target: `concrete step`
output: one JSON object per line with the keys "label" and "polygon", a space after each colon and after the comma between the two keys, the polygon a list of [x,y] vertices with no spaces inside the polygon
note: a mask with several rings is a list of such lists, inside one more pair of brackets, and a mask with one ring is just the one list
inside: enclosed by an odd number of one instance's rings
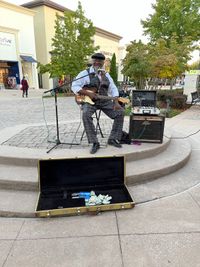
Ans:
{"label": "concrete step", "polygon": [[[132,153],[132,160],[129,158],[126,163],[126,172],[127,176],[126,178],[128,185],[135,183],[145,182],[150,179],[156,178],[173,172],[178,173],[178,172],[174,172],[185,165],[189,158],[191,151],[191,147],[188,141],[184,140],[171,140],[165,139],[164,144],[143,144],[140,146],[127,146],[128,152],[126,153]],[[34,213],[38,195],[38,174],[36,165],[34,166],[19,165],[19,163],[25,163],[19,159],[18,164],[9,165],[10,161],[6,162],[8,164],[0,164],[0,216],[15,217],[34,217],[36,213]],[[106,154],[103,148],[97,156],[105,155],[109,152],[111,156],[115,155],[112,151],[120,151],[116,148],[111,147],[106,149]],[[54,158],[57,158],[58,153],[61,159],[63,157],[59,154],[66,153],[66,149],[63,150],[59,150],[54,153]],[[133,199],[135,194],[134,189],[140,185],[136,185],[134,186],[130,186],[130,191],[133,192]],[[136,196],[136,201],[142,198],[142,190],[139,190],[140,196]],[[38,161],[38,153],[33,160]],[[119,150],[126,152],[126,146],[124,146],[122,150]],[[148,158],[144,157],[145,153],[150,157]],[[77,150],[73,149],[73,153],[77,152]],[[188,169],[188,163],[184,168]],[[152,152],[148,153],[148,148]],[[156,156],[152,156],[154,151]],[[23,160],[27,160],[24,156]],[[30,158],[29,156],[27,163],[30,159]]]}
{"label": "concrete step", "polygon": [[153,157],[148,158],[135,161],[131,161],[127,162],[126,167],[126,183],[129,185],[143,182],[148,180],[157,178],[174,172],[182,167],[186,164],[189,159],[191,152],[191,144],[187,141],[183,139],[177,140],[173,139],[165,151]]}
{"label": "concrete step", "polygon": [[[177,141],[167,142],[165,151],[158,154],[157,146],[150,146],[153,145],[148,143],[150,152],[148,154],[147,145],[139,151],[138,146],[136,151],[132,153],[135,160],[130,161],[130,159],[126,163],[126,181],[128,185],[135,183],[142,182],[146,180],[156,178],[160,176],[165,175],[174,171],[183,166],[187,161],[190,155],[191,149],[189,143],[175,140]],[[0,164],[0,189],[22,190],[26,190],[33,191],[37,190],[38,186],[38,178],[37,167],[31,167],[5,164]],[[156,156],[143,159],[139,159],[146,149],[146,151],[149,156],[153,152],[153,148],[154,148]]]}
{"label": "concrete step", "polygon": [[0,164],[5,165],[28,166],[36,167],[39,159],[58,158],[71,158],[82,157],[111,156],[124,155],[127,161],[141,159],[153,156],[158,154],[164,151],[168,147],[170,143],[170,139],[171,135],[170,132],[166,132],[169,138],[164,138],[162,144],[152,143],[141,143],[141,145],[125,145],[120,149],[110,146],[103,144],[97,154],[91,155],[89,152],[91,146],[85,145],[80,145],[71,147],[71,149],[67,146],[59,146],[48,154],[46,153],[48,149],[38,149],[24,148],[8,146],[2,146],[2,151],[0,151]]}
{"label": "concrete step", "polygon": [[10,165],[6,165],[0,164],[0,187],[1,189],[20,190],[35,190],[33,191],[37,190],[38,186],[38,175],[37,168],[35,167],[22,166]]}
{"label": "concrete step", "polygon": [[181,193],[197,186],[200,184],[200,155],[199,150],[192,150],[190,158],[187,164],[182,168],[173,173],[164,176],[158,179],[156,179],[135,185],[129,186],[129,191],[137,204],[146,202],[154,200],[161,198],[175,195]]}
{"label": "concrete step", "polygon": [[[128,186],[129,191],[133,198],[136,204],[142,203],[169,196],[182,192],[194,187],[200,183],[199,169],[200,163],[200,156],[199,152],[192,151],[191,157],[188,162],[184,167],[180,169],[175,172],[160,178],[136,185]],[[7,190],[0,189],[0,216],[11,217],[35,217],[35,209],[38,197],[38,192],[27,191]]]}
{"label": "concrete step", "polygon": [[[124,154],[126,159],[126,162],[144,159],[146,158],[150,158],[151,157],[159,154],[166,150],[169,145],[170,145],[171,139],[171,133],[167,132],[167,136],[168,138],[163,137],[163,142],[162,144],[148,143],[142,143],[138,145],[129,145],[125,147],[126,150]],[[133,151],[128,151],[130,150],[126,149],[132,146],[134,148]]]}
{"label": "concrete step", "polygon": [[1,189],[0,192],[0,216],[3,217],[35,217],[35,213],[34,213],[38,196],[38,192],[26,191],[9,190],[5,190]]}

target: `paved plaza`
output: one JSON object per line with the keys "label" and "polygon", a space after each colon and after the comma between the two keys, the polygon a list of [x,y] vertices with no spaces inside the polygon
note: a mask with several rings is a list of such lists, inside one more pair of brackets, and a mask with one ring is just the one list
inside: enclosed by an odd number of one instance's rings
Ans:
{"label": "paved plaza", "polygon": [[[200,134],[200,106],[196,105],[176,117],[166,120],[166,125],[175,141],[180,137],[191,136],[180,141],[191,144],[191,156],[185,166],[174,172],[159,178],[135,185],[129,188],[132,195],[137,201],[134,209],[121,211],[103,212],[95,216],[89,215],[43,219],[33,218],[0,217],[0,266],[5,267],[88,267],[99,266],[112,267],[200,267]],[[21,153],[22,158],[25,151],[45,150],[51,148],[53,143],[47,141],[55,141],[56,133],[54,97],[42,97],[44,90],[29,90],[29,98],[21,98],[21,90],[0,90],[0,143],[1,157],[9,151],[13,151],[13,156]],[[79,143],[83,132],[83,128],[80,117],[80,109],[72,97],[59,97],[58,102],[60,141]],[[62,144],[57,148],[56,155],[62,155],[70,150],[78,154],[83,148],[89,150],[85,134],[80,145],[71,146]],[[111,120],[102,115],[101,120],[101,125],[105,138],[100,139],[102,147],[105,151],[110,150],[106,143],[112,124]],[[128,131],[128,117],[125,121],[124,130]],[[149,160],[151,165],[157,165],[152,156]],[[3,170],[3,165],[0,161],[0,171]],[[138,149],[134,145],[131,149]],[[166,163],[170,160],[166,156]]]}

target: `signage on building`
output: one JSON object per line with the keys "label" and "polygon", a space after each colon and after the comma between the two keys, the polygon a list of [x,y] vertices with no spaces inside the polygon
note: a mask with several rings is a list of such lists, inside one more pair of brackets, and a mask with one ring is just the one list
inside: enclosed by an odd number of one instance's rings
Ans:
{"label": "signage on building", "polygon": [[200,70],[189,70],[191,71],[186,71],[186,73],[184,74],[191,75],[196,75],[200,74]]}
{"label": "signage on building", "polygon": [[17,58],[16,48],[15,35],[10,33],[2,32],[0,30],[0,60],[7,61],[18,61]]}

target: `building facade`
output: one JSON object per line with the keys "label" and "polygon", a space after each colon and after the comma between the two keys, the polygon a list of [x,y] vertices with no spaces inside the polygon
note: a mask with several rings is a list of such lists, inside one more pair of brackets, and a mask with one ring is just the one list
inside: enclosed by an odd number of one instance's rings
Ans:
{"label": "building facade", "polygon": [[[72,11],[49,0],[35,0],[22,5],[25,7],[35,11],[34,23],[35,33],[36,47],[37,61],[42,64],[46,64],[50,62],[51,58],[50,52],[52,49],[52,39],[55,34],[55,30],[54,25],[55,27],[56,14],[63,16],[64,11]],[[108,62],[110,58],[111,59],[113,54],[116,53],[117,64],[119,61],[119,42],[122,37],[104,30],[96,27],[96,32],[94,38],[94,45],[100,47],[99,52],[104,53]],[[48,73],[41,75],[39,73],[39,84],[40,88],[50,89],[55,87],[54,80],[50,78]]]}
{"label": "building facade", "polygon": [[0,0],[0,88],[19,88],[20,82],[24,75],[27,79],[30,87],[34,88],[38,88],[37,62],[36,61],[35,37],[34,32],[34,18],[35,12],[26,8],[8,3]]}

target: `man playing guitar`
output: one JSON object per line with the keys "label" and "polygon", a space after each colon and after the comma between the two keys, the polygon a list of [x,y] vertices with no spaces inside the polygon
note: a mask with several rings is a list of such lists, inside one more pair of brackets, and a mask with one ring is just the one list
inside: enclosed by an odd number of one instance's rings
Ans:
{"label": "man playing guitar", "polygon": [[[84,126],[88,140],[88,142],[93,144],[90,153],[92,154],[96,153],[100,146],[95,129],[93,122],[92,116],[97,109],[101,110],[110,118],[114,120],[111,132],[108,140],[108,144],[116,147],[121,148],[122,146],[119,141],[121,138],[123,126],[124,116],[124,110],[118,101],[119,94],[118,90],[113,81],[110,75],[103,70],[103,68],[105,57],[102,53],[95,53],[92,57],[92,66],[87,70],[80,72],[72,84],[72,91],[77,95],[88,97],[93,101],[90,104],[87,100],[83,105],[83,115],[82,117]],[[112,97],[108,97],[110,94]],[[112,102],[111,98],[114,100]]]}

